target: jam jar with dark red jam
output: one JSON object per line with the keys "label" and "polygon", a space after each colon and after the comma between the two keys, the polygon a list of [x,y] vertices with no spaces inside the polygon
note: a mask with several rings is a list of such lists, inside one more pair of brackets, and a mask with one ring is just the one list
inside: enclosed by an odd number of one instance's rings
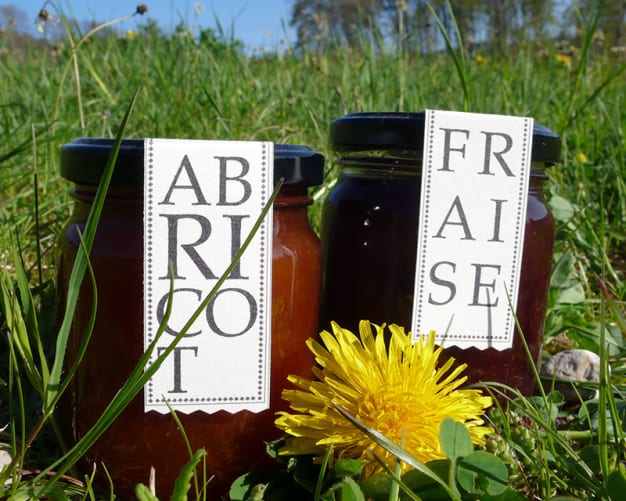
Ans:
{"label": "jam jar with dark red jam", "polygon": [[[376,323],[395,323],[408,329],[411,325],[415,279],[422,157],[425,113],[354,113],[335,120],[331,128],[331,144],[337,155],[338,181],[323,205],[321,229],[322,253],[322,299],[319,328],[328,329],[332,320],[349,329],[358,329],[359,320],[366,319]],[[533,132],[532,160],[518,298],[516,312],[522,331],[535,363],[540,361],[554,238],[554,222],[542,196],[546,167],[558,161],[560,156],[560,138],[544,127],[535,124]],[[444,353],[469,366],[465,372],[470,382],[491,381],[501,382],[527,394],[533,391],[535,382],[519,331],[515,331],[512,348],[504,350],[448,347]]]}
{"label": "jam jar with dark red jam", "polygon": [[[283,179],[283,184],[273,205],[272,338],[270,409],[259,413],[244,411],[234,414],[226,412],[178,414],[192,450],[205,449],[208,499],[218,499],[227,492],[234,479],[266,461],[265,443],[282,435],[274,426],[275,411],[288,409],[280,395],[290,373],[309,377],[314,360],[304,341],[316,335],[318,325],[321,254],[319,240],[310,227],[307,210],[312,201],[308,194],[308,187],[321,184],[324,157],[302,146],[276,144],[275,149],[274,180]],[[84,357],[60,406],[60,412],[70,444],[80,440],[95,422],[143,355],[143,182],[144,140],[123,140],[90,255],[98,293],[95,326]],[[144,411],[143,395],[139,394],[85,456],[82,467],[87,474],[95,464],[105,487],[107,483],[104,467],[112,479],[118,498],[131,499],[136,483],[148,484],[151,468],[155,469],[157,496],[168,500],[181,469],[190,458],[187,445],[172,416]],[[59,242],[60,252],[58,283],[60,310],[67,294],[68,282],[79,241],[112,145],[112,140],[82,138],[63,146],[61,154],[61,173],[76,186],[71,190],[73,214]],[[93,300],[91,284],[85,278],[73,323],[66,359],[68,368],[76,358],[89,323]]]}

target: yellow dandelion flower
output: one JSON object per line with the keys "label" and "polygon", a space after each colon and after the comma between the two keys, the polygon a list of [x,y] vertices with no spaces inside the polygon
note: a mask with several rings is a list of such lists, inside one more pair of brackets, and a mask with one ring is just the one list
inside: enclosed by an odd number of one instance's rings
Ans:
{"label": "yellow dandelion flower", "polygon": [[581,152],[578,152],[576,156],[576,160],[580,163],[585,163],[589,160],[588,159],[585,153]]}
{"label": "yellow dandelion flower", "polygon": [[130,40],[132,40],[136,38],[136,33],[132,30],[127,30],[126,34],[126,38]]}
{"label": "yellow dandelion flower", "polygon": [[488,59],[484,56],[481,54],[477,54],[474,59],[479,64],[486,64],[488,63]]}
{"label": "yellow dandelion flower", "polygon": [[571,56],[564,54],[559,53],[554,56],[556,61],[564,65],[564,66],[571,67]]}
{"label": "yellow dandelion flower", "polygon": [[[466,425],[475,444],[483,444],[485,435],[493,431],[481,418],[486,409],[492,405],[491,397],[482,395],[479,390],[458,388],[466,381],[466,377],[458,377],[467,365],[454,366],[454,358],[437,367],[442,348],[436,347],[434,331],[412,344],[412,336],[397,325],[389,325],[390,337],[384,334],[384,326],[377,326],[363,320],[360,325],[360,338],[348,330],[332,324],[333,334],[324,331],[320,334],[323,345],[310,338],[306,344],[315,355],[319,366],[312,369],[317,382],[294,376],[288,378],[300,389],[283,391],[283,397],[297,413],[280,412],[275,424],[289,435],[286,444],[281,450],[282,455],[314,454],[321,457],[329,444],[333,444],[337,457],[365,460],[367,464],[364,474],[368,475],[381,470],[368,451],[373,450],[389,464],[395,464],[395,458],[388,452],[374,443],[340,414],[332,404],[337,405],[367,425],[377,430],[423,462],[445,458],[438,438],[441,421],[449,417]],[[403,465],[403,471],[409,468]]]}

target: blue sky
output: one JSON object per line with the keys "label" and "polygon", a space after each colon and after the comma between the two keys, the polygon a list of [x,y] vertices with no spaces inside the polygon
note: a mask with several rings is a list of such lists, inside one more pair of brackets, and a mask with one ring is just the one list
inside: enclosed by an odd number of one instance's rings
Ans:
{"label": "blue sky", "polygon": [[[168,30],[175,26],[183,19],[187,25],[195,25],[204,28],[215,28],[217,19],[228,33],[233,25],[236,38],[241,39],[248,48],[258,48],[262,46],[270,48],[277,48],[281,38],[287,37],[290,42],[295,42],[292,30],[285,33],[283,22],[287,29],[293,0],[206,0],[197,2],[188,0],[145,0],[141,1],[125,0],[56,0],[55,3],[61,7],[66,14],[71,14],[80,21],[106,21],[133,13],[138,3],[144,3],[148,8],[147,16],[156,20],[163,29]],[[27,14],[28,18],[34,21],[45,0],[0,0],[0,5],[14,5]],[[138,15],[138,19],[126,23],[119,28],[125,30],[132,29],[141,19]],[[203,5],[203,10],[196,9],[196,4]],[[54,16],[54,8],[47,8]]]}

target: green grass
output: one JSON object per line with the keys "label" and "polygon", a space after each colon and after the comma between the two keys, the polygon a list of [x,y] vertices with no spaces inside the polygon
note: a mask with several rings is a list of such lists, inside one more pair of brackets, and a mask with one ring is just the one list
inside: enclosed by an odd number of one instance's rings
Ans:
{"label": "green grass", "polygon": [[[51,46],[34,46],[18,52],[0,52],[0,260],[4,299],[2,330],[12,342],[2,344],[0,425],[10,422],[6,442],[18,459],[2,478],[13,478],[13,496],[26,500],[37,486],[48,485],[43,477],[21,477],[21,469],[42,469],[55,464],[59,472],[70,469],[73,455],[64,462],[50,417],[56,396],[45,391],[50,378],[60,379],[55,359],[56,332],[53,325],[55,242],[69,216],[68,183],[59,177],[59,146],[79,136],[114,136],[138,88],[134,109],[124,129],[124,136],[262,140],[308,145],[328,157],[328,181],[334,178],[333,156],[327,136],[331,120],[351,111],[414,111],[430,108],[531,116],[563,137],[562,163],[552,168],[545,192],[557,219],[557,239],[545,343],[564,337],[575,346],[590,348],[602,355],[605,368],[600,386],[600,405],[571,408],[549,395],[494,414],[502,435],[495,448],[518,453],[510,468],[523,465],[510,483],[523,495],[547,498],[558,493],[585,498],[607,498],[614,485],[624,481],[623,422],[626,384],[626,328],[623,315],[626,298],[626,61],[593,42],[594,20],[589,19],[581,40],[564,51],[549,42],[522,44],[503,58],[485,51],[468,53],[452,46],[440,53],[421,55],[409,50],[378,50],[366,40],[352,49],[329,43],[323,51],[297,54],[290,51],[258,57],[247,55],[231,35],[206,30],[198,39],[181,26],[173,35],[165,35],[149,22],[132,38],[105,29],[83,37],[69,26],[66,38]],[[50,494],[83,496],[84,490],[61,480],[48,487]],[[325,187],[321,187],[310,217],[317,228]],[[4,46],[11,32],[0,33],[0,47]],[[24,444],[31,446],[22,459],[20,452]],[[604,294],[598,280],[607,285]]]}

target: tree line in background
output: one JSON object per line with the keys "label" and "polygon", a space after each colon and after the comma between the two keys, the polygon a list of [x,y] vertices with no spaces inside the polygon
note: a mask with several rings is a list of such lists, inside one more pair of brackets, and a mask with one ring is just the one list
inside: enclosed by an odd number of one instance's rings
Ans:
{"label": "tree line in background", "polygon": [[[295,0],[292,7],[290,24],[296,30],[298,47],[302,49],[322,48],[331,43],[350,46],[362,42],[364,38],[368,41],[381,44],[391,41],[406,48],[417,49],[420,53],[441,49],[443,42],[437,22],[454,38],[455,20],[463,39],[463,43],[469,45],[479,44],[488,48],[498,50],[522,41],[540,41],[576,38],[582,22],[588,20],[600,9],[598,28],[604,37],[604,43],[610,46],[622,46],[626,44],[626,0],[453,0]],[[453,38],[453,43],[459,42]]]}
{"label": "tree line in background", "polygon": [[[467,48],[480,46],[481,50],[500,51],[524,41],[538,42],[576,39],[580,34],[580,27],[599,12],[597,31],[606,47],[626,47],[626,0],[293,0],[289,22],[296,32],[296,48],[302,50],[316,50],[336,46],[350,47],[366,42],[378,45],[394,44],[405,49],[425,53],[442,49],[444,43],[438,23],[450,35],[452,43],[458,44],[455,35],[455,22]],[[0,5],[0,31],[10,31],[12,36],[2,44],[9,49],[26,45],[40,45],[63,36],[63,26],[58,23],[46,26],[46,39],[32,37],[34,22],[25,12],[15,5]],[[224,37],[210,28],[201,31],[199,35],[230,43],[237,43],[234,38]],[[72,24],[81,32],[88,31],[99,23],[73,20]],[[145,28],[153,34],[159,30],[161,36],[168,36],[158,28],[152,19],[148,19]],[[114,29],[102,31],[101,36],[115,34]]]}

